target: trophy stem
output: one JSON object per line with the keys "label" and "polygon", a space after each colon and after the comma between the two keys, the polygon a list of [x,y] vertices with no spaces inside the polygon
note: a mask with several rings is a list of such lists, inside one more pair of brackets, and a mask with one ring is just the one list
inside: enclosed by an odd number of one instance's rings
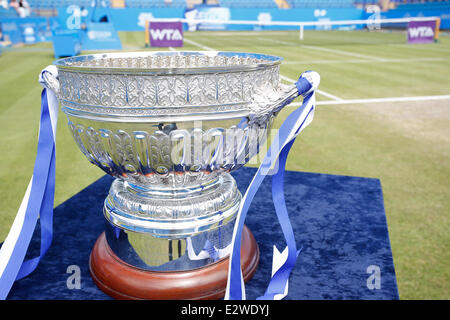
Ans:
{"label": "trophy stem", "polygon": [[[97,240],[90,257],[90,269],[93,280],[99,288],[112,297],[120,299],[216,299],[224,296],[228,277],[229,258],[232,248],[232,238],[235,221],[242,197],[232,176],[225,172],[218,178],[204,185],[175,190],[153,189],[138,189],[119,179],[114,180],[104,206],[105,231]],[[255,272],[259,259],[258,247],[252,233],[246,228],[243,234],[241,256],[244,279],[248,281]]]}
{"label": "trophy stem", "polygon": [[[96,284],[103,292],[116,299],[139,300],[143,299],[150,300],[179,300],[219,299],[224,297],[227,283],[229,261],[229,257],[224,258],[203,267],[184,271],[165,271],[165,272],[145,270],[132,266],[116,256],[109,246],[104,232],[102,233],[95,244],[90,257],[89,265],[92,278]],[[244,227],[241,250],[241,265],[244,279],[246,283],[254,274],[257,268],[259,260],[259,250],[255,238],[248,228]]]}

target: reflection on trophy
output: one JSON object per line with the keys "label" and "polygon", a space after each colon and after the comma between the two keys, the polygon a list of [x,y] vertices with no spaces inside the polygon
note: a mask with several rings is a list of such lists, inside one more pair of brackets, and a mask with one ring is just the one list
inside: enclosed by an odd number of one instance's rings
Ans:
{"label": "reflection on trophy", "polygon": [[[296,87],[281,84],[279,78],[280,57],[266,55],[229,52],[140,52],[87,55],[57,60],[59,80],[48,84],[57,94],[75,141],[88,160],[115,178],[104,204],[105,231],[98,239],[93,249],[90,260],[91,275],[98,286],[112,297],[124,299],[214,299],[223,297],[227,281],[228,259],[230,252],[235,219],[242,197],[230,172],[238,169],[256,156],[266,141],[274,118],[278,111],[298,95]],[[258,246],[250,230],[245,229],[242,238],[241,258],[244,281],[249,280],[255,272],[259,258]]]}

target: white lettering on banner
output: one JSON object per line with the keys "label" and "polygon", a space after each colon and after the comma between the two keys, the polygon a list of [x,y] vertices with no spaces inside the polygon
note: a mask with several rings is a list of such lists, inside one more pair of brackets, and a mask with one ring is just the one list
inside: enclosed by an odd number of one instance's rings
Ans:
{"label": "white lettering on banner", "polygon": [[327,10],[323,9],[315,9],[314,12],[314,16],[317,17],[322,17],[326,16],[327,12]]}
{"label": "white lettering on banner", "polygon": [[410,38],[425,37],[433,37],[434,35],[433,29],[431,27],[427,26],[423,26],[423,27],[410,28],[409,30]]}
{"label": "white lettering on banner", "polygon": [[371,5],[366,8],[366,12],[368,13],[372,13],[372,15],[368,17],[367,28],[370,30],[380,30],[382,25],[378,22],[381,18],[381,12],[380,14],[381,8],[377,5]]}
{"label": "white lettering on banner", "polygon": [[177,29],[151,29],[150,31],[152,39],[159,40],[183,40],[183,38],[179,30]]}
{"label": "white lettering on banner", "polygon": [[230,11],[229,8],[223,7],[212,7],[205,10],[201,10],[197,12],[197,17],[195,18],[202,20],[209,20],[218,21],[216,20],[225,21],[229,21],[231,17]]}
{"label": "white lettering on banner", "polygon": [[261,12],[260,14],[259,12],[258,18],[257,18],[259,22],[265,23],[266,22],[270,22],[272,21],[272,17],[270,13],[268,12]]}
{"label": "white lettering on banner", "polygon": [[89,31],[88,34],[88,38],[92,40],[95,39],[106,39],[112,37],[112,33],[109,31]]}
{"label": "white lettering on banner", "polygon": [[79,6],[73,5],[68,6],[65,12],[69,14],[69,16],[66,21],[66,25],[69,30],[78,29],[82,28],[81,27],[81,10]]}
{"label": "white lettering on banner", "polygon": [[139,14],[138,19],[137,25],[143,28],[145,28],[145,25],[146,21],[152,20],[154,17],[152,13],[150,12],[144,12]]}

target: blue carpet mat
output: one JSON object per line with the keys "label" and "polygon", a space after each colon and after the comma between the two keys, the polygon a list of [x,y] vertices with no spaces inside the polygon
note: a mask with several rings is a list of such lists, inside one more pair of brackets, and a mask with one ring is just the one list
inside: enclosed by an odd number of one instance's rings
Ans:
{"label": "blue carpet mat", "polygon": [[[376,179],[288,171],[285,176],[285,196],[298,246],[303,248],[290,278],[288,299],[399,299],[398,292],[384,208],[380,181]],[[36,270],[29,276],[15,283],[7,299],[111,299],[95,286],[89,274],[88,263],[90,252],[104,225],[102,210],[103,203],[113,178],[104,176],[56,208],[54,212],[54,237],[52,246]],[[245,222],[254,234],[259,246],[261,255],[258,270],[246,286],[248,299],[254,299],[263,294],[270,278],[272,258],[272,247],[275,243],[281,251],[284,247],[284,239],[276,218],[271,196],[271,178],[266,178],[254,200]],[[72,264],[81,268],[81,289],[71,289],[67,288],[67,269]],[[252,168],[242,168],[233,174],[243,194],[256,170]],[[35,257],[39,251],[39,232],[37,227],[27,257]],[[369,266],[374,266],[380,270],[380,285],[378,289],[370,286],[373,278]]]}

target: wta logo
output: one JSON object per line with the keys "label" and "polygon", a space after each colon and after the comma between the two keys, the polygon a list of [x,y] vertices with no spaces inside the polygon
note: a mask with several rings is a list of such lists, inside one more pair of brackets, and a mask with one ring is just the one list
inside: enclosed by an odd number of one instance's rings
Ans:
{"label": "wta logo", "polygon": [[434,41],[435,33],[438,28],[435,19],[431,21],[410,21],[408,24],[408,43],[412,44],[415,43],[430,43]]}
{"label": "wta logo", "polygon": [[162,29],[158,29],[154,30],[150,30],[151,36],[152,39],[157,40],[183,40],[183,37],[179,30],[175,29],[166,29],[160,30]]}
{"label": "wta logo", "polygon": [[410,38],[425,37],[434,37],[434,31],[431,27],[427,26],[425,26],[423,27],[411,28],[408,30]]}
{"label": "wta logo", "polygon": [[149,29],[150,43],[152,47],[179,47],[183,46],[183,31],[181,22],[150,22]]}

